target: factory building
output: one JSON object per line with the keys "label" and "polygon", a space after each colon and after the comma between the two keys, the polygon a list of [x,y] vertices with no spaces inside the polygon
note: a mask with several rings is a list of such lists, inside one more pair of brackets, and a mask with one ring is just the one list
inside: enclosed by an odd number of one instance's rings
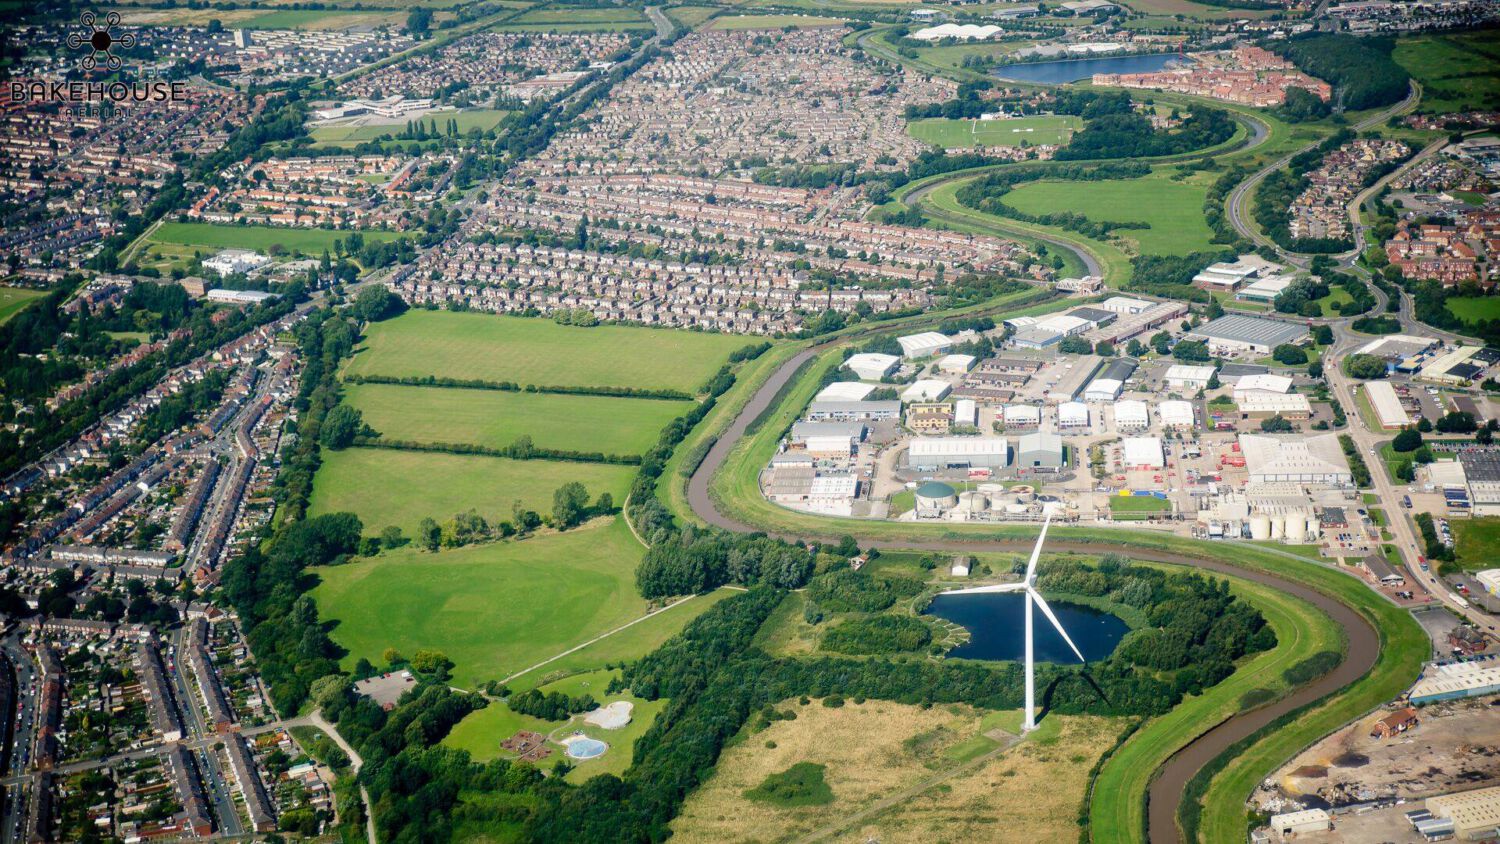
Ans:
{"label": "factory building", "polygon": [[1015,404],[1005,406],[1003,410],[1003,419],[1006,429],[1017,428],[1034,428],[1039,427],[1041,419],[1041,412],[1039,407],[1032,405]]}
{"label": "factory building", "polygon": [[1115,428],[1119,431],[1144,430],[1149,426],[1149,413],[1145,402],[1136,400],[1125,400],[1114,403]]}
{"label": "factory building", "polygon": [[956,427],[962,427],[977,428],[979,423],[978,418],[978,404],[973,399],[961,398],[954,402],[952,425]]}
{"label": "factory building", "polygon": [[1170,389],[1194,393],[1207,388],[1208,383],[1215,373],[1215,367],[1208,365],[1193,365],[1177,364],[1169,367],[1164,376],[1165,385]]}
{"label": "factory building", "polygon": [[1411,418],[1403,406],[1392,384],[1384,380],[1377,380],[1364,383],[1365,393],[1381,427],[1387,429],[1399,429],[1411,423]]}
{"label": "factory building", "polygon": [[1120,315],[1135,315],[1146,311],[1153,307],[1156,303],[1146,300],[1120,296],[1114,296],[1095,305],[1098,309]]}
{"label": "factory building", "polygon": [[1309,337],[1308,327],[1300,324],[1244,315],[1226,315],[1192,330],[1186,335],[1186,339],[1204,341],[1212,353],[1234,355],[1243,354],[1268,355],[1279,345],[1304,343]]}
{"label": "factory building", "polygon": [[1075,431],[1091,428],[1090,411],[1087,405],[1081,402],[1071,401],[1059,405],[1057,410],[1058,416],[1058,426],[1060,430],[1066,430]]}
{"label": "factory building", "polygon": [[1482,452],[1461,451],[1457,457],[1466,477],[1474,516],[1500,515],[1500,453],[1486,451]]}
{"label": "factory building", "polygon": [[1427,798],[1424,806],[1434,817],[1452,820],[1454,836],[1466,840],[1492,839],[1500,825],[1500,787],[1489,787],[1469,791]]}
{"label": "factory building", "polygon": [[901,401],[907,403],[940,401],[948,395],[952,388],[948,382],[934,379],[923,379],[915,382],[903,390],[901,394]]}
{"label": "factory building", "polygon": [[1057,471],[1064,466],[1064,448],[1062,439],[1058,434],[1043,432],[1036,432],[1020,436],[1018,440],[1016,466],[1019,471]]}
{"label": "factory building", "polygon": [[900,418],[901,402],[894,400],[849,402],[837,401],[812,402],[806,414],[807,421],[881,421],[896,420]]}
{"label": "factory building", "polygon": [[1247,395],[1258,393],[1280,395],[1290,392],[1294,382],[1290,377],[1265,373],[1241,376],[1235,383],[1233,390],[1233,396],[1236,402],[1241,401]]}
{"label": "factory building", "polygon": [[1408,695],[1410,704],[1420,706],[1445,701],[1500,693],[1500,664],[1492,660],[1473,661],[1430,664],[1424,668],[1422,676],[1413,686]]}
{"label": "factory building", "polygon": [[874,353],[860,353],[852,356],[845,361],[844,366],[851,370],[861,379],[866,380],[877,381],[895,371],[900,363],[900,357],[893,355]]}
{"label": "factory building", "polygon": [[873,385],[857,382],[835,381],[822,388],[814,398],[814,402],[859,402],[876,389]]}
{"label": "factory building", "polygon": [[1127,437],[1122,440],[1122,461],[1124,468],[1136,470],[1158,470],[1164,467],[1165,463],[1164,453],[1161,439],[1157,437]]}
{"label": "factory building", "polygon": [[1250,484],[1286,482],[1347,488],[1353,485],[1352,474],[1335,433],[1312,435],[1241,434],[1238,440],[1245,459]]}
{"label": "factory building", "polygon": [[1161,402],[1157,405],[1157,414],[1163,428],[1169,430],[1192,430],[1195,426],[1195,420],[1194,407],[1192,403],[1184,400],[1169,400]]}
{"label": "factory building", "polygon": [[953,425],[953,414],[950,405],[946,403],[934,403],[920,402],[908,405],[906,417],[906,427],[915,432],[924,434],[947,433]]}
{"label": "factory building", "polygon": [[964,374],[973,368],[977,359],[973,355],[957,354],[950,354],[940,359],[937,364],[939,371],[950,374]]}
{"label": "factory building", "polygon": [[1008,465],[1008,440],[1002,437],[921,437],[912,439],[908,451],[908,466],[930,470],[950,468],[984,468],[999,469]]}
{"label": "factory building", "polygon": [[1284,839],[1289,839],[1301,835],[1327,831],[1333,828],[1331,818],[1326,809],[1314,808],[1273,815],[1270,821],[1270,826],[1274,834]]}
{"label": "factory building", "polygon": [[1282,395],[1252,391],[1238,400],[1238,407],[1243,417],[1249,419],[1263,419],[1279,416],[1285,419],[1295,421],[1305,421],[1311,418],[1312,409],[1309,400],[1303,395],[1294,393]]}
{"label": "factory building", "polygon": [[898,337],[897,341],[903,352],[903,357],[909,360],[920,359],[947,352],[953,345],[952,339],[938,332],[924,332],[922,333]]}
{"label": "factory building", "polygon": [[1192,278],[1193,284],[1208,290],[1234,292],[1255,279],[1272,275],[1281,269],[1279,265],[1253,254],[1241,255],[1235,262],[1223,262],[1212,264]]}
{"label": "factory building", "polygon": [[1133,358],[1119,358],[1110,361],[1084,391],[1084,401],[1111,402],[1117,400],[1124,387],[1125,383],[1136,371],[1138,364]]}
{"label": "factory building", "polygon": [[844,436],[857,443],[863,441],[866,435],[866,427],[860,422],[810,422],[800,421],[793,424],[789,436],[790,442],[794,444],[805,444],[807,440],[815,437]]}

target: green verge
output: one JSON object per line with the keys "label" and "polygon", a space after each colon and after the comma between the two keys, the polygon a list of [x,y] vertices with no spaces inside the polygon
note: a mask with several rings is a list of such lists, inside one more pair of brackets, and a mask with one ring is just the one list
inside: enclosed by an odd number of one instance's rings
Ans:
{"label": "green verge", "polygon": [[1088,816],[1092,841],[1096,844],[1128,844],[1144,838],[1146,802],[1143,798],[1157,770],[1190,738],[1242,710],[1244,695],[1260,688],[1278,697],[1289,690],[1281,680],[1283,670],[1321,650],[1342,650],[1343,632],[1312,605],[1264,585],[1237,578],[1229,578],[1233,591],[1259,609],[1278,636],[1277,648],[1257,654],[1240,664],[1235,673],[1203,694],[1187,698],[1169,713],[1146,722],[1107,760],[1092,787]]}

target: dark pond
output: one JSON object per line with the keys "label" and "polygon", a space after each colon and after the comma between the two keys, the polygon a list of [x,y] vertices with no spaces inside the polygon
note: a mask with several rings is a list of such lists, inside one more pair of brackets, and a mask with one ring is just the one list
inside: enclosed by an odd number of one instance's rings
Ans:
{"label": "dark pond", "polygon": [[1097,73],[1143,73],[1161,70],[1180,58],[1176,53],[1163,54],[1137,55],[1050,61],[1009,65],[997,68],[991,73],[1002,79],[1024,82],[1057,85],[1088,79]]}
{"label": "dark pond", "polygon": [[[973,636],[969,642],[949,652],[949,656],[974,659],[1020,661],[1024,656],[1024,596],[1019,593],[983,593],[962,595],[940,594],[934,598],[927,613],[964,626]],[[1079,605],[1050,601],[1049,605],[1088,661],[1097,661],[1108,657],[1129,629],[1123,620],[1116,616]],[[1035,657],[1038,662],[1077,664],[1077,659],[1040,610],[1035,611]]]}

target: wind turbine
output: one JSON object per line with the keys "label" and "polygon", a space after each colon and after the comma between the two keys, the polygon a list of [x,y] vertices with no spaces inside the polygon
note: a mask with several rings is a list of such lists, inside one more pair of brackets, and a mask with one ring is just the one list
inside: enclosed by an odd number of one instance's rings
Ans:
{"label": "wind turbine", "polygon": [[1025,718],[1022,730],[1023,734],[1035,730],[1035,677],[1034,638],[1032,604],[1036,604],[1069,646],[1082,663],[1086,660],[1066,632],[1046,602],[1035,588],[1036,572],[1040,554],[1050,523],[1050,513],[1046,518],[1030,558],[1023,581],[1019,582],[952,590],[943,594],[973,594],[1022,592],[1026,595],[1024,626],[1025,648],[1024,660],[1025,676]]}

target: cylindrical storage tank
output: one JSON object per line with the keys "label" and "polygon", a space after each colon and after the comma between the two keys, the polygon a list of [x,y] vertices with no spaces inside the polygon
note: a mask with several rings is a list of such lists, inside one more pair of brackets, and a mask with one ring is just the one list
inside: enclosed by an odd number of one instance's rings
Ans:
{"label": "cylindrical storage tank", "polygon": [[1280,515],[1272,515],[1270,522],[1271,530],[1270,537],[1273,539],[1280,539],[1284,537],[1285,533],[1285,518]]}
{"label": "cylindrical storage tank", "polygon": [[1064,512],[1065,508],[1062,502],[1059,501],[1043,502],[1041,509],[1044,515],[1055,516]]}
{"label": "cylindrical storage tank", "polygon": [[958,497],[958,503],[959,509],[969,513],[980,513],[986,510],[989,505],[989,498],[981,493],[969,491],[960,493]]}
{"label": "cylindrical storage tank", "polygon": [[1030,508],[1026,505],[1015,503],[1009,503],[1005,505],[1004,509],[1007,514],[1018,515],[1026,513]]}
{"label": "cylindrical storage tank", "polygon": [[1005,490],[1004,484],[990,483],[976,485],[976,491],[992,497],[1004,494]]}
{"label": "cylindrical storage tank", "polygon": [[915,500],[917,507],[921,510],[946,510],[956,506],[958,502],[954,488],[942,482],[930,481],[919,486],[915,492]]}
{"label": "cylindrical storage tank", "polygon": [[1308,540],[1317,540],[1321,535],[1321,528],[1320,521],[1315,517],[1310,516],[1307,520],[1306,536]]}
{"label": "cylindrical storage tank", "polygon": [[1259,540],[1268,540],[1271,536],[1271,522],[1269,517],[1263,514],[1257,514],[1250,519],[1251,535],[1252,539]]}
{"label": "cylindrical storage tank", "polygon": [[1306,537],[1306,518],[1300,515],[1290,516],[1286,521],[1285,534],[1286,532],[1286,541],[1299,543],[1304,541]]}
{"label": "cylindrical storage tank", "polygon": [[1035,499],[1035,491],[1033,487],[1024,485],[1011,488],[1010,492],[1014,495],[1017,503],[1029,503]]}

